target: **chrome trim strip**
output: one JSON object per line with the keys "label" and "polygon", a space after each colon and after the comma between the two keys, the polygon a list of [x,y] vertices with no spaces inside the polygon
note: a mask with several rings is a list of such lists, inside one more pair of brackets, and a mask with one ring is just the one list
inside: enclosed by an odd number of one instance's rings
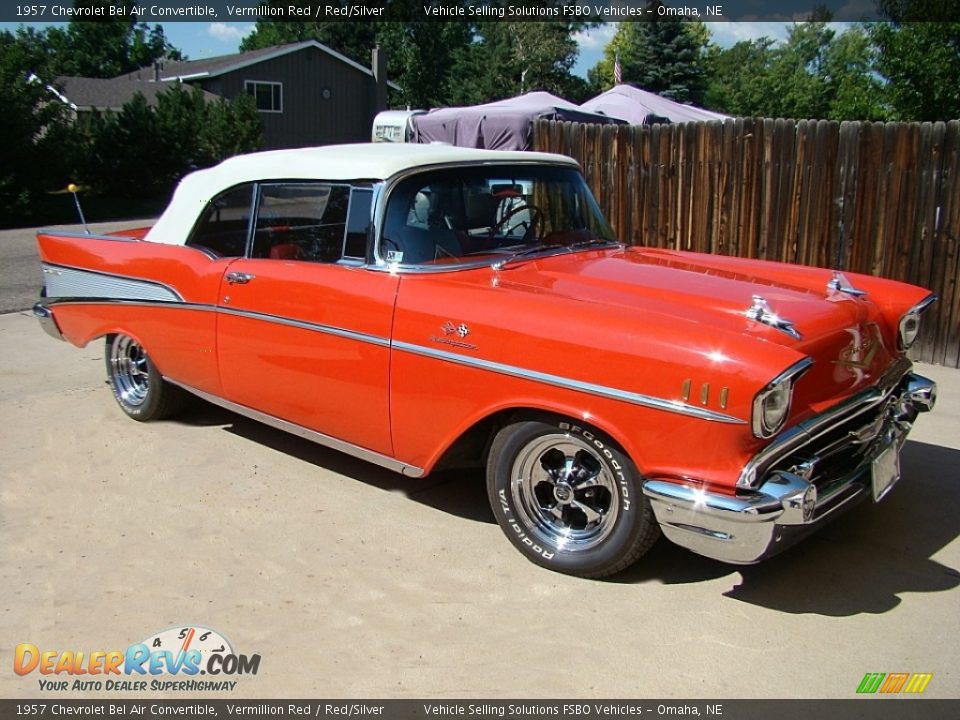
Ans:
{"label": "chrome trim strip", "polygon": [[186,310],[210,311],[274,323],[335,336],[485,370],[532,381],[629,403],[712,421],[733,424],[746,424],[747,421],[728,415],[678,402],[540,372],[519,367],[461,355],[436,349],[349,330],[342,328],[227,307],[188,303],[154,302],[141,300],[111,299],[58,298],[53,303],[108,304],[121,304],[157,307],[179,307]]}
{"label": "chrome trim strip", "polygon": [[571,379],[477,358],[470,357],[400,341],[393,341],[392,348],[410,353],[533,381],[638,405],[713,421],[734,424],[747,424],[744,420],[731,416],[677,402],[673,402],[646,395]]}
{"label": "chrome trim strip", "polygon": [[143,299],[138,299],[91,297],[47,297],[43,299],[43,304],[49,307],[57,305],[77,304],[84,305],[124,305],[138,307],[151,307],[178,308],[188,310],[211,312],[217,310],[216,306],[207,304],[193,303],[182,301],[175,302],[171,301],[162,301]]}
{"label": "chrome trim strip", "polygon": [[182,302],[183,298],[175,289],[161,282],[123,275],[80,269],[68,266],[46,263],[41,263],[42,271],[45,276],[44,281],[48,298],[73,297],[112,298],[136,300],[149,300],[163,302]]}
{"label": "chrome trim strip", "polygon": [[814,364],[814,360],[810,357],[806,357],[793,364],[780,373],[765,386],[764,390],[773,388],[785,380],[790,379],[796,380],[801,374],[805,372]]}
{"label": "chrome trim strip", "polygon": [[928,309],[930,305],[937,301],[939,297],[934,293],[932,293],[910,309],[918,313],[922,313]]}
{"label": "chrome trim strip", "polygon": [[410,477],[422,477],[424,473],[422,468],[410,465],[391,457],[364,448],[276,417],[233,402],[166,377],[167,381],[209,402],[241,415],[332,449],[378,465]]}
{"label": "chrome trim strip", "polygon": [[243,310],[218,305],[214,310],[224,314],[269,322],[305,330],[313,331],[354,340],[383,347],[390,347],[390,340],[379,336],[371,335],[333,326],[308,322],[265,313]]}
{"label": "chrome trim strip", "polygon": [[53,228],[39,228],[36,233],[38,235],[52,235],[58,237],[81,238],[88,239],[107,240],[123,242],[141,242],[141,239],[128,236],[106,234],[90,233],[78,231],[73,231],[61,230]]}
{"label": "chrome trim strip", "polygon": [[906,358],[902,358],[888,369],[878,384],[862,391],[836,406],[805,422],[790,428],[781,434],[770,444],[758,453],[746,464],[737,481],[737,488],[754,488],[759,478],[759,470],[774,462],[780,456],[794,451],[819,437],[830,430],[833,425],[853,418],[880,404],[893,393],[897,386],[911,369],[913,365]]}

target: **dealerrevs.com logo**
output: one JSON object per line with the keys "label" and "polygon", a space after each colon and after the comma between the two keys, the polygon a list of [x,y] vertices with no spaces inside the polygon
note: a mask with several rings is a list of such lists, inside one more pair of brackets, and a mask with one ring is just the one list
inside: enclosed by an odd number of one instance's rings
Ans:
{"label": "dealerrevs.com logo", "polygon": [[900,693],[917,694],[923,693],[933,676],[933,673],[866,673],[857,688],[857,694],[896,694]]}
{"label": "dealerrevs.com logo", "polygon": [[170,691],[233,691],[239,681],[227,678],[257,674],[261,656],[236,653],[231,644],[221,633],[206,627],[194,625],[172,627],[150,635],[141,642],[133,644],[123,650],[68,650],[42,649],[31,643],[17,644],[14,654],[14,672],[21,677],[39,673],[38,683],[40,691],[91,691],[142,692],[147,690]]}

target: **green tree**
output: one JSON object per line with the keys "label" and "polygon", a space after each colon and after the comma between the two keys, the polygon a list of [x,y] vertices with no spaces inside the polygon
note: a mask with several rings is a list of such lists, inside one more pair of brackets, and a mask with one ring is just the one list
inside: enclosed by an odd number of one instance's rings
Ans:
{"label": "green tree", "polygon": [[768,116],[790,118],[826,118],[829,113],[829,99],[826,93],[826,80],[824,76],[824,59],[836,33],[828,25],[829,17],[817,12],[806,22],[793,24],[789,30],[787,41],[775,50],[767,75],[763,80],[769,109]]}
{"label": "green tree", "polygon": [[[893,21],[873,24],[870,34],[878,49],[877,70],[885,78],[893,117],[899,120],[928,121],[954,119],[960,117],[960,86],[955,75],[960,64],[960,22]],[[910,17],[908,11],[903,11],[903,16]]]}
{"label": "green tree", "polygon": [[0,156],[0,213],[9,219],[27,214],[35,202],[47,191],[63,187],[68,182],[61,143],[69,118],[69,108],[48,89],[46,80],[32,71],[44,72],[46,59],[42,36],[33,30],[21,28],[15,34],[0,30],[0,103],[4,109],[0,116],[0,135],[3,139],[4,149]]}
{"label": "green tree", "polygon": [[806,22],[792,24],[786,42],[777,46],[768,38],[738,43],[729,49],[711,48],[708,54],[708,106],[733,115],[795,118],[799,119],[882,120],[889,116],[884,84],[875,71],[876,52],[869,33],[864,26],[855,26],[838,35],[829,25],[831,17],[827,10],[817,9]]}
{"label": "green tree", "polygon": [[706,61],[708,84],[705,100],[706,106],[735,116],[754,116],[767,114],[769,98],[763,80],[769,72],[773,59],[773,40],[766,37],[748,41],[741,41],[726,50],[712,44],[709,48]]}
{"label": "green tree", "polygon": [[572,78],[571,71],[577,55],[577,46],[571,35],[574,31],[583,27],[583,23],[547,22],[493,22],[478,24],[474,41],[459,50],[456,59],[455,76],[459,78],[451,98],[452,104],[477,104],[536,90],[543,90],[562,95],[581,86]]}
{"label": "green tree", "polygon": [[[311,21],[258,21],[253,32],[246,36],[241,43],[240,50],[245,51],[310,40],[316,40],[336,51],[365,66],[369,66],[372,49],[378,42],[379,23]],[[291,3],[287,0],[273,0],[267,5],[304,5],[304,0]]]}
{"label": "green tree", "polygon": [[[182,54],[167,39],[160,25],[149,26],[136,20],[132,15],[125,18],[108,19],[96,22],[71,21],[66,28],[52,27],[45,31],[43,40],[48,52],[48,69],[52,75],[69,75],[89,77],[110,78],[147,66],[162,58],[182,59]],[[75,7],[98,7],[121,6],[129,8],[137,4],[134,0],[75,0]]]}
{"label": "green tree", "polygon": [[263,145],[263,129],[260,115],[251,96],[243,94],[231,100],[221,99],[215,102],[207,102],[205,120],[200,130],[200,146],[205,164],[212,164],[235,155],[255,151]]}
{"label": "green tree", "polygon": [[471,41],[471,31],[468,24],[460,22],[396,22],[382,24],[378,40],[388,59],[388,76],[402,88],[391,97],[391,105],[418,108],[429,108],[447,104],[458,79],[453,66],[455,50],[465,46]]}
{"label": "green tree", "polygon": [[121,198],[138,199],[164,196],[187,172],[212,165],[229,156],[258,149],[262,144],[262,129],[259,115],[251,98],[243,95],[233,100],[208,101],[198,88],[174,85],[158,95],[156,107],[151,107],[139,92],[117,113],[92,113],[79,120],[76,141],[82,148],[77,166],[77,174],[93,193]]}
{"label": "green tree", "polygon": [[656,9],[665,6],[657,0],[652,0],[646,7],[652,11],[649,18],[641,21],[621,23],[614,37],[604,50],[604,57],[588,74],[590,82],[599,91],[614,86],[614,59],[619,55],[624,82],[680,102],[703,104],[707,90],[706,64],[709,33],[703,23],[679,16],[660,16]]}
{"label": "green tree", "polygon": [[886,120],[891,116],[887,101],[887,88],[875,71],[877,54],[867,29],[862,26],[854,26],[835,38],[824,55],[823,66],[826,87],[825,91],[829,98],[828,119],[839,120]]}

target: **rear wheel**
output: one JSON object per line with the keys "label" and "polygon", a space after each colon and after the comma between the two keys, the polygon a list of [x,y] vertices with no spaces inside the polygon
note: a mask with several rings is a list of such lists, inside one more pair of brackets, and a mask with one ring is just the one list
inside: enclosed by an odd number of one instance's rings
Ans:
{"label": "rear wheel", "polygon": [[584,577],[599,578],[619,572],[634,563],[650,548],[659,536],[659,527],[641,487],[641,478],[633,463],[604,435],[595,429],[560,420],[518,421],[502,429],[492,443],[487,468],[487,483],[490,502],[501,528],[515,546],[532,561],[553,570]]}
{"label": "rear wheel", "polygon": [[169,417],[181,409],[186,399],[186,393],[165,381],[145,350],[138,342],[129,336],[120,334],[107,337],[105,351],[107,376],[114,396],[121,409],[130,417],[139,421],[149,421]]}

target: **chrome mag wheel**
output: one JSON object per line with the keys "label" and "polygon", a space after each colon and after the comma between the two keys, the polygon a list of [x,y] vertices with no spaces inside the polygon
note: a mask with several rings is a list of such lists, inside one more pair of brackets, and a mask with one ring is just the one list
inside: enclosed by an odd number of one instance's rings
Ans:
{"label": "chrome mag wheel", "polygon": [[118,400],[132,407],[140,406],[146,401],[150,388],[151,374],[147,355],[142,346],[128,336],[117,336],[109,347],[108,361],[111,381]]}
{"label": "chrome mag wheel", "polygon": [[119,334],[106,337],[105,360],[107,376],[115,399],[125,414],[138,421],[151,421],[171,416],[182,408],[187,398],[186,393],[166,381],[142,345],[130,336]]}
{"label": "chrome mag wheel", "polygon": [[612,438],[596,428],[559,416],[531,412],[519,414],[495,433],[487,457],[487,492],[494,516],[509,541],[532,562],[552,570],[588,578],[600,578],[614,575],[636,562],[659,538],[659,526],[642,491],[643,478],[633,462]]}
{"label": "chrome mag wheel", "polygon": [[601,544],[611,533],[620,511],[619,494],[615,479],[606,464],[592,447],[582,438],[558,432],[540,436],[527,443],[519,450],[513,463],[511,489],[512,499],[521,520],[541,541],[560,550],[575,552],[593,548]]}

